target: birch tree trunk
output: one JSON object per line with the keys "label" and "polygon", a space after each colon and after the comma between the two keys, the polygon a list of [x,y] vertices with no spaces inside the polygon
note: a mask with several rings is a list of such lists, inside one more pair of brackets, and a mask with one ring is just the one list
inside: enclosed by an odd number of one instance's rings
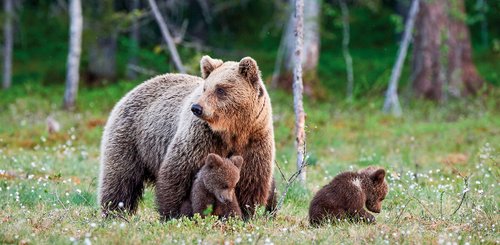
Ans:
{"label": "birch tree trunk", "polygon": [[63,105],[65,109],[70,109],[74,108],[77,95],[79,78],[79,70],[81,50],[81,42],[83,22],[81,3],[80,0],[70,0],[69,8],[70,22],[70,38],[68,58],[67,62],[67,66],[66,87],[64,97],[64,103]]}
{"label": "birch tree trunk", "polygon": [[148,0],[150,6],[152,10],[156,20],[160,28],[162,35],[166,42],[170,52],[173,61],[177,69],[180,73],[186,73],[186,72],[176,48],[173,40],[166,24],[159,10],[155,1],[156,0]]}
{"label": "birch tree trunk", "polygon": [[416,34],[414,44],[414,48],[412,76],[413,90],[417,96],[423,97],[440,101],[445,101],[449,95],[456,97],[461,97],[470,94],[476,93],[482,86],[484,81],[479,75],[475,66],[472,60],[471,47],[469,32],[465,23],[465,12],[463,0],[441,0],[439,1],[422,1],[416,23]]}
{"label": "birch tree trunk", "polygon": [[352,58],[349,51],[350,32],[349,17],[349,10],[347,5],[344,0],[340,0],[339,3],[341,10],[342,14],[343,32],[342,50],[346,65],[347,81],[348,81],[347,86],[347,98],[352,101],[353,95],[354,80],[353,73],[353,69]]}
{"label": "birch tree trunk", "polygon": [[306,180],[305,157],[305,141],[306,137],[305,132],[305,114],[303,106],[303,93],[302,70],[303,46],[304,24],[304,4],[303,0],[296,0],[295,9],[295,33],[294,72],[293,92],[294,98],[295,124],[296,143],[297,155],[297,168],[299,172],[299,180],[304,184]]}
{"label": "birch tree trunk", "polygon": [[13,4],[13,0],[4,0],[4,11],[5,15],[4,26],[3,25],[4,31],[4,41],[3,54],[4,58],[3,63],[3,83],[2,88],[6,89],[10,88],[11,84],[12,74],[12,63],[13,41],[13,26],[12,22],[14,15]]}
{"label": "birch tree trunk", "polygon": [[420,0],[413,0],[410,10],[409,16],[406,22],[402,41],[400,45],[396,62],[392,70],[391,76],[386,94],[383,110],[386,113],[391,113],[395,116],[401,116],[402,112],[398,97],[397,91],[398,83],[402,70],[403,66],[407,53],[408,47],[410,43],[415,22],[416,17],[418,12]]}

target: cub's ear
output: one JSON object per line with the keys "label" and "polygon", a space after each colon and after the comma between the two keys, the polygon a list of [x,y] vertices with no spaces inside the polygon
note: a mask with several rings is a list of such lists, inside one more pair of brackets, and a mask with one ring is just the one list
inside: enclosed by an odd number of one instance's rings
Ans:
{"label": "cub's ear", "polygon": [[241,170],[242,164],[243,166],[243,161],[244,161],[242,157],[240,156],[232,156],[230,159],[237,168]]}
{"label": "cub's ear", "polygon": [[200,62],[201,74],[203,79],[206,79],[210,74],[212,72],[223,64],[223,61],[219,59],[212,59],[210,56],[206,55],[201,58]]}
{"label": "cub's ear", "polygon": [[371,173],[370,177],[375,184],[379,184],[383,182],[385,177],[386,173],[384,169],[379,169]]}
{"label": "cub's ear", "polygon": [[205,163],[209,168],[213,168],[221,165],[223,161],[223,160],[220,156],[216,154],[210,153],[206,158]]}
{"label": "cub's ear", "polygon": [[244,57],[239,63],[239,74],[243,76],[246,80],[252,84],[252,85],[257,86],[260,79],[260,71],[255,60],[249,57]]}

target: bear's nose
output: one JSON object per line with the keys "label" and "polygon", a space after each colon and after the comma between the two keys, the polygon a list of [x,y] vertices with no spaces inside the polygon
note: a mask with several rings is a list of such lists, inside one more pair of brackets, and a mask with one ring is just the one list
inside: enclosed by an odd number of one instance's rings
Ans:
{"label": "bear's nose", "polygon": [[193,104],[191,108],[191,110],[195,116],[196,116],[200,117],[203,113],[203,108],[198,104]]}

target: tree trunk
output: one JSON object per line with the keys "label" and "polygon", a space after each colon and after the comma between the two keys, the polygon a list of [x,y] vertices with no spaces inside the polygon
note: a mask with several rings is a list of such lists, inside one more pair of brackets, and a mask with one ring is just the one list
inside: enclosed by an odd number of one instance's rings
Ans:
{"label": "tree trunk", "polygon": [[4,31],[4,41],[3,54],[4,58],[3,63],[3,88],[6,89],[10,88],[11,84],[12,74],[12,63],[13,41],[13,26],[12,22],[14,15],[13,4],[13,0],[4,0],[4,11],[5,15],[4,26],[3,25]]}
{"label": "tree trunk", "polygon": [[320,13],[320,0],[306,0],[307,4],[304,5],[304,51],[306,51],[302,53],[302,63],[303,69],[306,74],[310,72],[315,74],[319,59],[320,43],[319,27]]}
{"label": "tree trunk", "polygon": [[384,104],[383,111],[387,113],[391,112],[394,116],[400,116],[402,112],[398,97],[397,91],[398,83],[406,56],[408,47],[410,42],[413,30],[416,17],[418,12],[420,0],[413,0],[410,10],[409,18],[406,22],[402,41],[399,48],[397,59],[392,71],[388,89],[387,88],[386,96]]}
{"label": "tree trunk", "polygon": [[103,32],[103,36],[98,36],[95,41],[91,46],[89,52],[90,59],[89,62],[89,70],[90,80],[95,81],[109,80],[113,81],[116,77],[116,58],[117,38],[117,34],[104,34]]}
{"label": "tree trunk", "polygon": [[[303,18],[304,36],[303,43],[304,45],[301,60],[304,75],[305,89],[304,87],[306,93],[312,95],[316,82],[316,72],[319,59],[320,41],[319,27],[320,13],[320,0],[307,0],[304,6]],[[284,64],[275,64],[283,67],[284,69],[275,69],[275,71],[280,71],[280,75],[274,77],[279,77],[277,80],[277,86],[283,88],[288,89],[292,87],[293,81],[291,74],[294,70],[295,64],[294,54],[295,50],[295,29],[296,17],[292,10],[290,17],[283,33],[286,37],[282,40],[284,60]],[[289,0],[292,6],[296,5],[294,0]]]}
{"label": "tree trunk", "polygon": [[[135,17],[132,22],[131,30],[130,30],[131,52],[127,66],[127,77],[131,79],[135,79],[137,76],[137,72],[133,69],[130,68],[132,67],[136,67],[138,64],[138,60],[137,55],[139,51],[140,41],[140,30],[139,21],[137,17]],[[131,12],[133,12],[140,9],[140,0],[133,0],[132,5]]]}
{"label": "tree trunk", "polygon": [[70,20],[70,38],[68,58],[67,62],[67,66],[66,87],[64,97],[64,105],[63,105],[65,109],[70,109],[74,108],[78,89],[79,75],[79,68],[81,51],[81,47],[83,20],[82,13],[81,4],[80,0],[70,0],[69,10]]}
{"label": "tree trunk", "polygon": [[156,20],[160,28],[162,35],[166,42],[170,52],[173,61],[177,69],[180,73],[186,73],[186,71],[182,63],[179,55],[175,46],[175,44],[173,40],[166,24],[159,10],[155,1],[156,0],[148,0]]}
{"label": "tree trunk", "polygon": [[349,51],[350,32],[349,17],[349,10],[347,5],[344,0],[340,0],[339,3],[341,10],[342,14],[343,32],[342,50],[346,65],[347,81],[347,96],[348,100],[352,100],[353,96],[354,79],[353,74],[353,69],[352,58]]}
{"label": "tree trunk", "polygon": [[460,97],[477,92],[483,86],[483,80],[479,75],[472,61],[471,52],[471,46],[469,34],[465,21],[465,12],[463,0],[444,0],[440,1],[422,1],[416,24],[416,33],[414,45],[412,78],[413,88],[417,96],[442,101],[447,99],[449,95],[456,97]]}
{"label": "tree trunk", "polygon": [[295,40],[294,65],[295,63],[294,72],[294,78],[293,87],[295,120],[297,159],[297,168],[299,172],[299,180],[304,184],[306,179],[305,158],[305,114],[303,106],[303,94],[302,71],[303,46],[304,26],[304,4],[303,0],[296,0],[295,7]]}
{"label": "tree trunk", "polygon": [[91,1],[95,4],[92,9],[92,14],[89,20],[94,36],[88,39],[92,40],[92,42],[89,46],[89,60],[88,73],[89,77],[88,80],[92,82],[99,82],[103,80],[108,80],[113,81],[116,77],[116,55],[118,34],[111,16],[114,14],[114,0],[100,0],[98,1]]}

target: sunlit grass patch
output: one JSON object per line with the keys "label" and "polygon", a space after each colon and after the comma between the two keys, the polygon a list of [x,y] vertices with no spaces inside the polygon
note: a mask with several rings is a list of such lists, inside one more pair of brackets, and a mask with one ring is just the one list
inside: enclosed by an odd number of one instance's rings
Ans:
{"label": "sunlit grass patch", "polygon": [[[309,155],[306,185],[292,184],[276,217],[272,218],[260,208],[255,217],[247,221],[236,220],[222,221],[215,218],[181,219],[161,222],[156,211],[153,188],[148,187],[137,214],[111,219],[102,219],[97,203],[97,179],[99,168],[99,146],[102,129],[112,105],[133,85],[107,86],[100,91],[82,90],[80,109],[75,112],[63,112],[59,106],[59,100],[48,91],[38,93],[36,89],[22,87],[15,96],[1,97],[0,126],[0,243],[46,243],[53,244],[82,243],[179,243],[240,244],[367,243],[471,243],[499,243],[498,223],[500,162],[500,118],[498,97],[494,96],[479,99],[471,104],[452,100],[448,105],[438,105],[422,102],[408,104],[403,118],[394,118],[380,113],[381,101],[307,101],[307,151]],[[376,215],[377,222],[372,225],[344,222],[314,228],[309,226],[307,215],[310,201],[315,192],[328,183],[336,175],[344,171],[354,171],[371,164],[386,168],[389,191],[380,214]],[[294,126],[290,95],[272,91],[277,153],[276,161],[287,180],[295,171]],[[61,131],[52,134],[47,132],[45,121],[50,114],[61,124]],[[275,177],[280,195],[287,184],[276,167]],[[48,97],[47,102],[35,103],[43,97]],[[31,96],[23,95],[22,91],[34,92]]]}

